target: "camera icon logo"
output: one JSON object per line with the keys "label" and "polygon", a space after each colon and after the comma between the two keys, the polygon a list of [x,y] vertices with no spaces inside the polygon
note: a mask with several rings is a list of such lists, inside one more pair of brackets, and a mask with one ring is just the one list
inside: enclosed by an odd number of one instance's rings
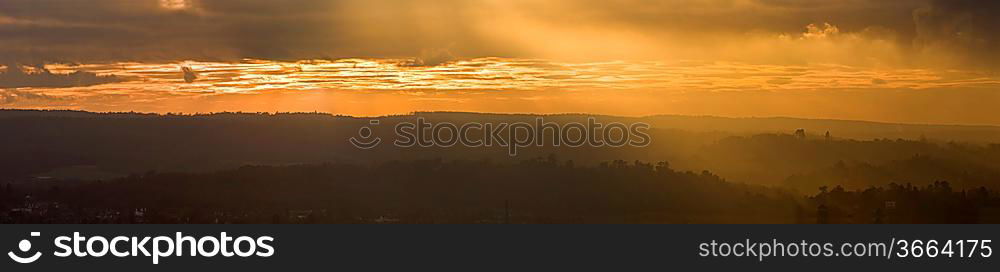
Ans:
{"label": "camera icon logo", "polygon": [[358,133],[358,137],[353,137],[349,139],[352,145],[358,148],[363,149],[370,149],[380,144],[381,138],[374,136],[371,126],[375,126],[379,125],[379,120],[369,120],[369,126],[365,126],[360,128]]}
{"label": "camera icon logo", "polygon": [[[20,257],[19,254],[12,251],[8,252],[9,257],[16,262],[24,264],[30,263],[34,262],[40,258],[42,254],[41,252],[36,252],[28,257]],[[33,244],[27,239],[22,239],[18,244],[18,248],[21,252],[26,253],[30,252]],[[30,237],[40,237],[40,232],[30,232]]]}

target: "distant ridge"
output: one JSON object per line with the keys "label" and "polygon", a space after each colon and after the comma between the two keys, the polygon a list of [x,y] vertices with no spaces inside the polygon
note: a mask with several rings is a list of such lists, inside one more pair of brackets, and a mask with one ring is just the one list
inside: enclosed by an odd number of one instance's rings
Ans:
{"label": "distant ridge", "polygon": [[125,112],[100,113],[74,110],[39,110],[1,109],[0,118],[49,118],[53,117],[66,118],[198,118],[221,119],[306,119],[313,120],[336,119],[379,119],[402,120],[421,117],[433,120],[463,122],[480,121],[484,122],[517,121],[525,122],[532,121],[537,117],[545,117],[547,121],[560,122],[580,122],[592,117],[605,121],[642,122],[649,123],[653,129],[674,129],[701,132],[721,132],[735,134],[790,133],[798,129],[805,129],[809,135],[824,135],[829,131],[833,137],[864,140],[879,139],[897,139],[947,141],[978,143],[1000,143],[1000,126],[978,125],[914,124],[850,120],[793,118],[789,117],[738,117],[659,115],[640,117],[626,117],[577,113],[551,114],[453,112],[416,112],[408,114],[376,117],[357,117],[316,112],[259,113],[241,112],[231,112],[184,114],[168,114]]}

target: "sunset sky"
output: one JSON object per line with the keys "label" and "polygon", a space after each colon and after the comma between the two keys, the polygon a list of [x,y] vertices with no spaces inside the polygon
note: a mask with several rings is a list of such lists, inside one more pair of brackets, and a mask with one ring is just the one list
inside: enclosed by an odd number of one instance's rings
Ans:
{"label": "sunset sky", "polygon": [[621,0],[101,0],[1,0],[0,9],[0,108],[14,108],[197,113],[224,111],[315,111],[364,116],[406,113],[416,111],[462,111],[516,113],[588,113],[633,116],[664,114],[734,116],[778,116],[885,121],[889,122],[1000,125],[1000,2],[965,0]]}

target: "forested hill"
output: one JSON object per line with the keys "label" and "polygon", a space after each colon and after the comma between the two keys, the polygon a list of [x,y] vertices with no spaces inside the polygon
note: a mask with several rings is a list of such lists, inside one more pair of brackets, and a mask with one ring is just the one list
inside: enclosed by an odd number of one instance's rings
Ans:
{"label": "forested hill", "polygon": [[[530,158],[554,155],[560,160],[572,160],[578,165],[594,166],[614,160],[655,162],[668,161],[675,169],[696,171],[707,170],[733,181],[755,184],[787,186],[809,192],[821,185],[843,185],[853,188],[897,182],[911,182],[919,185],[947,179],[957,186],[982,186],[1000,183],[1000,144],[941,138],[937,135],[966,131],[964,139],[996,135],[995,127],[898,125],[861,122],[774,118],[746,119],[662,116],[637,118],[564,114],[542,116],[546,122],[582,122],[593,116],[598,122],[649,123],[650,145],[643,147],[602,147],[532,146],[521,148],[516,156],[510,156],[506,147],[397,147],[392,144],[395,124],[425,118],[428,122],[533,123],[538,115],[483,114],[471,113],[418,113],[411,115],[379,117],[380,124],[373,127],[373,134],[384,139],[383,144],[368,150],[353,147],[348,140],[358,135],[359,128],[368,126],[370,119],[314,113],[263,114],[243,113],[221,113],[202,115],[165,115],[130,113],[96,113],[69,111],[0,110],[0,180],[25,181],[35,179],[79,180],[110,179],[148,171],[171,172],[210,172],[236,168],[246,165],[282,165],[339,162],[365,164],[398,160],[402,161],[431,159],[458,160],[485,160],[514,163]],[[856,139],[849,137],[850,131],[860,131],[871,134],[886,130],[886,136]],[[908,138],[902,135],[925,135]],[[801,127],[804,133],[795,135]]]}
{"label": "forested hill", "polygon": [[105,119],[110,118],[130,119],[141,118],[151,119],[174,118],[223,119],[273,119],[290,120],[373,119],[391,119],[421,117],[438,120],[467,121],[503,120],[508,121],[533,121],[537,116],[556,121],[584,121],[590,117],[608,120],[649,123],[653,128],[666,129],[675,129],[696,132],[722,132],[736,134],[785,133],[798,129],[803,129],[816,135],[822,135],[829,131],[839,138],[866,140],[879,138],[896,139],[923,139],[946,142],[950,141],[976,143],[1000,143],[1000,126],[978,125],[908,124],[847,120],[790,118],[786,117],[758,117],[738,118],[706,116],[659,115],[642,117],[622,117],[584,114],[557,114],[553,115],[446,112],[418,112],[413,114],[370,118],[335,115],[320,113],[235,113],[231,112],[199,114],[160,114],[127,112],[105,113],[65,110],[20,110],[9,109],[0,111],[0,118],[50,117],[91,118]]}

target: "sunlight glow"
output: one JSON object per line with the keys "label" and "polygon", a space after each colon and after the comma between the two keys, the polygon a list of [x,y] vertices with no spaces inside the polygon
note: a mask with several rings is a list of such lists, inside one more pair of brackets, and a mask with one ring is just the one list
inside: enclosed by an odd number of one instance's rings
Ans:
{"label": "sunlight glow", "polygon": [[172,10],[181,10],[190,8],[192,5],[190,0],[159,0],[160,7],[165,9]]}
{"label": "sunlight glow", "polygon": [[[780,65],[714,61],[637,61],[563,62],[539,59],[498,58],[493,57],[451,61],[435,66],[414,66],[411,59],[360,59],[277,61],[249,59],[238,62],[207,62],[187,61],[170,63],[50,64],[44,67],[53,74],[68,75],[81,71],[100,76],[113,76],[119,80],[97,85],[60,88],[34,87],[0,91],[6,106],[25,108],[69,108],[101,111],[138,110],[161,112],[257,111],[322,111],[355,115],[399,114],[420,110],[440,110],[514,112],[583,112],[632,116],[664,113],[742,116],[781,115],[861,119],[871,116],[890,116],[889,121],[950,120],[951,116],[919,111],[930,101],[952,101],[964,104],[968,101],[991,101],[993,94],[980,91],[1000,87],[1000,76],[986,72],[965,70],[868,67],[831,64]],[[851,105],[852,111],[817,108],[816,104],[831,105]],[[189,67],[196,76],[186,79],[181,67]],[[884,104],[885,100],[896,100],[898,104]],[[895,113],[906,113],[906,118],[896,117]],[[801,101],[825,101],[811,104]],[[995,122],[987,117],[981,122]],[[970,98],[955,98],[966,94]]]}
{"label": "sunlight glow", "polygon": [[[254,60],[232,63],[187,61],[179,64],[131,63],[101,64],[72,66],[56,64],[46,66],[52,73],[66,74],[78,71],[87,71],[102,75],[115,75],[129,80],[123,82],[90,87],[82,89],[115,89],[125,93],[160,90],[176,93],[254,93],[282,90],[480,91],[605,89],[654,90],[661,92],[722,91],[780,91],[834,89],[898,88],[915,89],[950,87],[1000,86],[1000,79],[994,75],[965,71],[936,71],[921,69],[877,69],[828,64],[789,66],[718,62],[626,62],[564,63],[530,59],[480,58],[452,62],[436,66],[407,66],[404,59],[365,59],[313,60],[293,62]],[[192,82],[186,83],[180,67],[190,67],[199,77]]]}

